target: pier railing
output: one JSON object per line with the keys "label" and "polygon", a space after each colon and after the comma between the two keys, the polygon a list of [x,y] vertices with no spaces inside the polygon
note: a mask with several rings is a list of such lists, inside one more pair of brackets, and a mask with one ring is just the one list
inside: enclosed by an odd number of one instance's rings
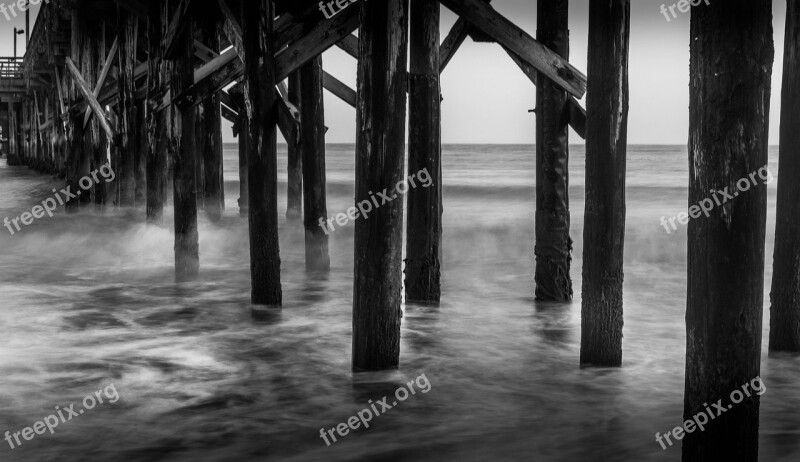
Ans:
{"label": "pier railing", "polygon": [[23,77],[22,69],[23,58],[4,57],[0,57],[0,79],[19,79]]}

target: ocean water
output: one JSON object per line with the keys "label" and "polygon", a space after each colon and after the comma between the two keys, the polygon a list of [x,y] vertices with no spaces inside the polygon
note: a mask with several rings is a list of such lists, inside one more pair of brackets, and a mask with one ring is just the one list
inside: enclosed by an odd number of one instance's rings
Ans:
{"label": "ocean water", "polygon": [[[238,217],[237,149],[230,144],[225,155],[226,214],[217,225],[200,216],[201,277],[196,283],[173,283],[173,238],[169,210],[165,228],[145,226],[142,211],[92,211],[41,218],[14,236],[0,229],[0,435],[17,432],[74,403],[79,410],[84,397],[113,385],[120,399],[99,405],[14,448],[0,439],[0,461],[446,461],[680,461],[679,445],[663,450],[653,437],[681,424],[685,358],[686,228],[667,235],[658,219],[687,210],[688,163],[685,146],[629,146],[624,300],[625,316],[622,369],[579,369],[581,260],[584,193],[584,147],[572,146],[570,193],[572,216],[574,303],[546,304],[533,301],[534,191],[535,165],[533,146],[481,146],[449,145],[444,147],[444,248],[442,305],[438,308],[404,305],[400,366],[397,371],[353,375],[350,371],[353,251],[353,224],[331,234],[331,273],[324,277],[304,273],[302,225],[285,221],[286,146],[279,147],[283,309],[262,321],[251,318],[247,221]],[[795,461],[800,457],[800,359],[766,357],[776,184],[769,184],[762,373],[767,392],[761,397],[760,460]],[[9,167],[0,159],[0,217],[15,217],[50,196],[58,181],[20,167]],[[320,437],[320,428],[331,429],[379,400],[424,373],[431,390],[416,394],[329,446]],[[354,204],[354,145],[328,145],[328,210],[331,217]],[[777,149],[770,149],[770,169],[777,175]]]}

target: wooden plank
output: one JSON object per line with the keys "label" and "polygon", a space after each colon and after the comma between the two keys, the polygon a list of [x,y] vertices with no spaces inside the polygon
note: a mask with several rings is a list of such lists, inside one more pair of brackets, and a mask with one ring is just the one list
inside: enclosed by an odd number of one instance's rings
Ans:
{"label": "wooden plank", "polygon": [[58,98],[60,106],[61,114],[66,113],[66,105],[64,101],[62,87],[62,82],[60,74],[59,67],[54,65],[56,79],[55,86],[56,84]]}
{"label": "wooden plank", "polygon": [[238,113],[225,104],[221,104],[221,114],[223,118],[233,123],[237,122]]}
{"label": "wooden plank", "polygon": [[[118,37],[115,37],[110,50],[105,61],[93,93],[95,97],[98,97],[103,86],[106,78],[109,72],[118,48]],[[90,120],[91,110],[88,106],[85,112],[83,124],[84,130]]]}
{"label": "wooden plank", "polygon": [[357,95],[355,91],[339,80],[324,70],[322,76],[324,88],[351,106],[355,108],[357,103]]}
{"label": "wooden plank", "polygon": [[566,91],[580,99],[586,93],[586,76],[564,59],[541,44],[524,31],[496,11],[489,5],[480,0],[441,0],[441,3],[502,45],[507,47],[540,72],[545,75]]}
{"label": "wooden plank", "polygon": [[176,39],[180,34],[187,23],[185,18],[192,0],[182,0],[172,17],[170,24],[164,37],[165,59],[174,59],[174,55],[176,50]]}
{"label": "wooden plank", "polygon": [[[354,31],[358,26],[358,10],[354,8],[348,8],[329,20],[320,22],[306,35],[292,43],[276,55],[275,62],[276,80],[281,81],[307,61],[323,52]],[[195,83],[172,102],[180,107],[194,107],[207,96],[220,90],[243,75],[244,68],[241,60],[237,59],[237,53],[233,50],[229,50],[199,69],[195,74]],[[284,40],[289,36],[284,36],[276,42],[276,49],[280,49],[287,44]]]}
{"label": "wooden plank", "polygon": [[319,55],[353,32],[359,25],[359,9],[351,6],[342,11],[332,18],[322,22],[307,34],[291,43],[287,48],[276,55],[275,64],[276,78],[281,81],[301,66],[313,58]]}
{"label": "wooden plank", "polygon": [[440,47],[440,73],[442,73],[447,65],[468,36],[468,24],[463,18],[459,18],[453,26]]}
{"label": "wooden plank", "polygon": [[199,59],[205,63],[211,60],[215,57],[219,55],[218,53],[204,45],[201,41],[195,40],[195,56]]}
{"label": "wooden plank", "polygon": [[351,56],[358,59],[359,38],[354,35],[350,34],[335,44],[336,46],[348,53]]}
{"label": "wooden plank", "polygon": [[[564,121],[565,120],[581,138],[585,139],[586,133],[586,111],[574,97],[570,96],[566,104]],[[504,47],[503,48],[511,58],[518,66],[534,85],[538,85],[538,72],[521,58],[512,51]]]}
{"label": "wooden plank", "polygon": [[67,67],[81,92],[98,119],[101,126],[111,140],[114,139],[115,134],[108,121],[98,101],[90,91],[88,86],[70,57],[66,57],[65,60]]}
{"label": "wooden plank", "polygon": [[238,20],[238,16],[226,0],[218,0],[219,7],[224,19],[223,21],[222,28],[223,32],[237,54],[240,58],[244,58],[244,49],[242,43],[242,30]]}

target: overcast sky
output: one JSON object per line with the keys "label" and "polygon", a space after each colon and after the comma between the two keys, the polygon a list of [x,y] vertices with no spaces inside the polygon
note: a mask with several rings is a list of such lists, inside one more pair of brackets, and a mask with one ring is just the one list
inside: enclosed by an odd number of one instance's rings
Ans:
{"label": "overcast sky", "polygon": [[[633,0],[631,7],[630,92],[630,110],[628,136],[630,144],[686,144],[688,133],[689,13],[678,13],[678,18],[668,21],[660,12],[661,4],[672,5],[674,0]],[[468,38],[442,75],[443,111],[443,143],[533,143],[535,139],[535,117],[527,111],[535,106],[535,88],[497,44],[474,43]],[[773,23],[776,48],[771,109],[770,144],[777,144],[780,108],[780,85],[782,69],[785,0],[774,0]],[[326,92],[326,123],[330,128],[326,140],[332,143],[355,142],[355,110]],[[588,0],[572,0],[570,7],[571,51],[570,62],[585,73],[587,66]],[[535,37],[536,21],[536,2],[532,0],[493,0],[493,7]],[[335,47],[324,54],[323,61],[326,70],[355,89],[356,60]],[[25,27],[22,15],[9,22],[0,14],[0,55],[12,56],[12,27]],[[442,23],[442,40],[455,20],[455,16],[443,6]],[[229,125],[225,123],[224,136],[227,141],[233,141]],[[572,133],[571,143],[581,143],[580,137]],[[8,5],[11,0],[0,0]]]}

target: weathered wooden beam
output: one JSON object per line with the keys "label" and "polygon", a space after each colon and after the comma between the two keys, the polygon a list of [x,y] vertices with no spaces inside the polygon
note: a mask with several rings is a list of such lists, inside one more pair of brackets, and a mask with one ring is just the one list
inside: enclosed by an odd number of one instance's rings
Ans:
{"label": "weathered wooden beam", "polygon": [[[298,131],[296,137],[286,139],[287,143],[287,206],[286,215],[287,221],[297,222],[301,221],[303,212],[303,183],[301,138],[300,140],[301,131]],[[294,107],[300,107],[301,103],[300,71],[296,71],[288,77],[288,87],[282,82],[278,85],[278,89],[286,100],[296,106]],[[301,124],[303,119],[301,116]]]}
{"label": "weathered wooden beam", "polygon": [[138,123],[135,92],[135,83],[134,70],[136,66],[135,58],[138,44],[138,18],[125,9],[118,8],[117,20],[119,33],[118,56],[119,71],[117,77],[119,104],[117,114],[119,118],[119,135],[118,145],[120,161],[117,171],[117,181],[119,188],[119,207],[132,207],[136,205],[136,168],[136,158],[139,152],[138,147]]}
{"label": "weathered wooden beam", "polygon": [[[586,135],[586,111],[574,97],[569,96],[564,111],[564,116],[561,123],[569,124],[573,129],[581,138],[585,139]],[[528,64],[512,51],[504,47],[503,48],[509,56],[518,66],[534,85],[538,85],[538,71]]]}
{"label": "weathered wooden beam", "polygon": [[[106,78],[116,55],[118,48],[118,37],[115,37],[105,61],[96,85],[93,92],[94,96],[98,97],[103,86]],[[88,124],[91,114],[90,109],[88,106],[85,112],[83,124],[85,129]]]}
{"label": "weathered wooden beam", "polygon": [[187,23],[187,19],[189,19],[189,8],[192,0],[182,0],[173,14],[170,23],[164,36],[163,46],[165,50],[165,59],[173,59],[176,52],[177,39],[181,34]]}
{"label": "weathered wooden beam", "polygon": [[[565,109],[568,113],[568,94],[547,78],[539,78],[536,88],[536,112],[535,125],[536,141],[535,146],[536,164],[535,243],[534,247],[535,263],[534,279],[535,283],[535,299],[550,302],[571,302],[573,295],[572,280],[570,274],[572,258],[572,240],[570,236],[569,181],[569,167],[568,126],[564,120]],[[537,37],[543,45],[565,59],[569,58],[568,0],[537,0]]]}
{"label": "weathered wooden beam", "polygon": [[346,103],[355,108],[357,103],[357,95],[355,91],[339,80],[335,77],[324,71],[323,72],[323,84],[325,89],[326,89]]}
{"label": "weathered wooden beam", "polygon": [[442,199],[440,63],[439,27],[440,7],[438,0],[411,0],[409,27],[410,62],[408,78],[409,86],[408,176],[416,175],[421,183],[419,172],[425,172],[430,183],[409,189],[407,193],[406,256],[404,269],[406,302],[433,305],[439,305],[441,293],[442,231]]}
{"label": "weathered wooden beam", "polygon": [[[289,37],[288,33],[283,35],[275,34],[276,39],[275,48],[282,50],[275,57],[275,68],[277,81],[281,81],[307,61],[323,52],[348,35],[358,27],[358,8],[349,7],[329,20],[319,22],[305,35],[291,43],[285,49]],[[237,55],[235,50],[230,50],[198,70],[195,83],[171,102],[182,107],[193,107],[206,97],[218,91],[243,75],[243,66],[241,61],[236,59]]]}
{"label": "weathered wooden beam", "polygon": [[[197,144],[196,139],[197,112],[195,108],[173,108],[176,112],[170,142],[175,148],[173,167],[174,171],[173,191],[174,195],[175,271],[176,281],[196,280],[199,272],[199,252],[197,218],[197,199],[195,169]],[[172,65],[171,88],[178,92],[192,84],[194,71],[194,19],[187,16],[185,25],[177,35]]]}
{"label": "weathered wooden beam", "polygon": [[76,83],[76,85],[97,117],[103,129],[109,138],[114,140],[115,134],[108,121],[102,108],[94,96],[70,57],[67,57],[65,61],[67,67]]}
{"label": "weathered wooden beam", "polygon": [[359,44],[358,39],[355,35],[349,34],[335,44],[338,47],[354,58],[358,59],[358,50]]}
{"label": "weathered wooden beam", "polygon": [[444,71],[445,68],[468,36],[468,24],[463,18],[459,18],[453,26],[445,38],[440,47],[439,56],[440,54],[440,73]]}
{"label": "weathered wooden beam", "polygon": [[[768,210],[768,186],[761,181],[750,183],[755,171],[768,167],[771,85],[774,53],[773,1],[727,0],[691,9],[689,81],[688,187],[689,221],[682,241],[686,242],[686,344],[683,419],[704,413],[709,403],[730,399],[725,415],[717,418],[703,431],[687,432],[682,441],[682,461],[724,461],[755,462],[759,460],[759,420],[760,396],[765,390],[761,381],[766,223]],[[593,136],[595,115],[600,107],[607,117],[619,117],[617,107],[609,102],[628,102],[615,94],[620,81],[604,81],[599,92],[591,82],[593,71],[606,76],[621,68],[616,60],[606,58],[606,66],[596,72],[589,57],[590,88],[588,92],[589,136]],[[612,150],[615,145],[609,134],[625,133],[624,127],[605,126],[602,147]],[[604,171],[613,171],[609,161],[624,163],[625,149],[600,158]],[[755,387],[756,378],[762,391],[736,400],[732,391]],[[615,28],[607,32],[609,40],[623,35]],[[678,215],[679,224],[685,223],[686,211]],[[796,2],[787,2],[787,9],[796,8]],[[621,1],[597,2],[614,6]],[[598,105],[593,96],[605,95]],[[781,456],[767,456],[760,459],[777,459]],[[625,146],[624,137],[617,146]],[[791,302],[797,310],[797,299]],[[733,197],[725,197],[726,189]],[[615,234],[622,241],[624,234]]]}
{"label": "weathered wooden beam", "polygon": [[625,198],[628,107],[629,96],[628,73],[630,30],[630,0],[590,0],[589,17],[589,43],[588,56],[589,90],[587,94],[588,126],[586,145],[586,191],[583,238],[584,242],[582,285],[580,365],[585,366],[620,367],[622,362],[623,320],[623,254],[625,238]]}
{"label": "weathered wooden beam", "polygon": [[359,8],[351,6],[342,11],[332,18],[319,24],[302,37],[290,43],[288,47],[277,54],[275,65],[277,79],[282,80],[312,58],[316,57],[347,36],[359,26]]}
{"label": "weathered wooden beam", "polygon": [[[781,100],[779,162],[776,214],[775,241],[770,313],[769,352],[800,352],[800,306],[797,302],[800,298],[800,258],[800,184],[797,180],[800,176],[800,132],[797,128],[800,124],[800,1],[787,4]],[[758,171],[762,182],[773,177],[766,167],[766,172]]]}
{"label": "weathered wooden beam", "polygon": [[[362,16],[369,19],[362,22],[359,34],[360,42],[359,50],[357,127],[374,127],[357,131],[355,205],[366,208],[370,202],[374,191],[394,191],[404,174],[407,73],[407,46],[408,2],[404,0],[371,1],[361,3]],[[352,367],[354,372],[379,370],[397,368],[399,364],[402,288],[402,250],[403,200],[395,200],[370,211],[368,217],[355,220],[354,261]],[[333,18],[346,14],[347,9]]]}
{"label": "weathered wooden beam", "polygon": [[441,3],[474,26],[514,52],[540,72],[545,75],[566,91],[579,98],[586,92],[586,78],[578,69],[534,39],[528,34],[496,11],[482,0],[441,0]]}
{"label": "weathered wooden beam", "polygon": [[238,117],[238,113],[227,105],[222,103],[221,108],[221,116],[225,119],[232,123],[236,123]]}
{"label": "weathered wooden beam", "polygon": [[278,229],[277,170],[276,124],[278,119],[275,87],[279,79],[275,76],[274,58],[276,51],[274,28],[274,10],[271,0],[248,0],[241,3],[242,9],[241,19],[244,50],[244,74],[247,81],[245,88],[245,99],[250,110],[245,111],[250,130],[248,145],[249,226],[251,279],[251,303],[257,305],[279,307],[282,303],[281,273]]}
{"label": "weathered wooden beam", "polygon": [[[198,160],[202,160],[203,183],[202,192],[202,202],[205,213],[212,222],[220,220],[224,209],[223,146],[221,120],[221,91],[207,97],[200,105],[202,116],[199,124],[201,131],[198,141],[202,154]],[[220,41],[218,29],[219,17],[212,11],[205,11],[197,15],[197,23],[201,38],[200,43],[195,42],[195,47],[202,47],[204,53],[212,59],[218,54],[215,50],[220,49]],[[206,47],[201,43],[208,43],[210,47]]]}
{"label": "weathered wooden beam", "polygon": [[195,40],[195,56],[199,59],[204,62],[208,62],[217,56],[219,56],[219,54],[198,40]]}
{"label": "weathered wooden beam", "polygon": [[328,219],[326,196],[325,134],[322,56],[317,56],[302,66],[299,71],[301,118],[301,136],[300,149],[302,158],[303,218],[305,234],[305,256],[306,270],[312,272],[321,271],[325,272],[330,270],[328,231],[322,229],[318,224]]}
{"label": "weathered wooden beam", "polygon": [[[239,12],[234,10],[227,0],[218,0],[219,8],[222,14],[222,28],[223,32],[237,54],[240,58],[244,58],[244,50],[242,42],[242,30],[238,20]],[[237,3],[235,6],[238,11],[238,5]]]}

